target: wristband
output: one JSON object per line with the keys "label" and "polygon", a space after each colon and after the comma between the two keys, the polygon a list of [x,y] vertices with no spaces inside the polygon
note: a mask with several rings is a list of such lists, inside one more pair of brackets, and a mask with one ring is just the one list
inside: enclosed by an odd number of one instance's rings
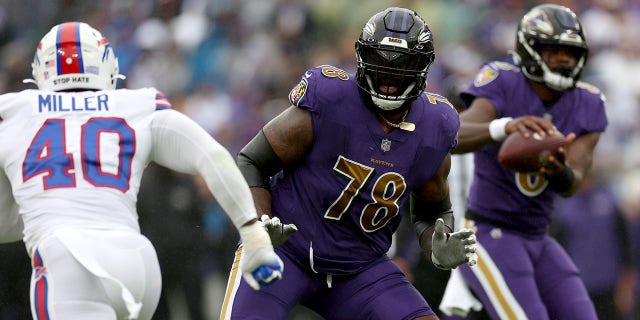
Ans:
{"label": "wristband", "polygon": [[564,169],[560,174],[553,176],[545,175],[546,179],[549,183],[548,187],[553,191],[560,193],[570,190],[573,185],[575,178],[574,172],[570,167],[565,165]]}
{"label": "wristband", "polygon": [[507,135],[506,130],[506,124],[514,118],[508,117],[502,117],[504,118],[500,118],[492,120],[489,125],[489,132],[492,139],[492,140],[496,141],[500,141],[506,138]]}

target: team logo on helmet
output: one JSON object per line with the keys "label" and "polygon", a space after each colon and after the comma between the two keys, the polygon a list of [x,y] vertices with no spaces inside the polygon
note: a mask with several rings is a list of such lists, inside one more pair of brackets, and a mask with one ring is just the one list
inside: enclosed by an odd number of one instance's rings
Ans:
{"label": "team logo on helmet", "polygon": [[298,104],[305,94],[307,90],[308,86],[308,84],[307,80],[303,78],[290,92],[288,97],[290,102],[294,105],[298,107]]}
{"label": "team logo on helmet", "polygon": [[425,43],[426,43],[432,40],[432,34],[429,30],[425,31],[423,27],[423,29],[418,36],[418,43],[422,44]]}
{"label": "team logo on helmet", "polygon": [[108,41],[101,33],[85,23],[72,21],[62,23],[53,27],[41,40],[37,46],[32,65],[32,73],[33,79],[26,79],[26,82],[35,83],[39,89],[58,91],[70,89],[104,90],[109,89],[115,89],[117,80],[125,78],[118,73],[119,68],[117,59]]}
{"label": "team logo on helmet", "polygon": [[367,22],[364,26],[363,28],[363,32],[371,36],[373,36],[375,32],[375,24],[372,22]]}
{"label": "team logo on helmet", "polygon": [[553,25],[548,18],[546,13],[543,11],[534,11],[529,15],[524,18],[523,25],[527,32],[531,32],[538,31],[550,35],[554,33]]}

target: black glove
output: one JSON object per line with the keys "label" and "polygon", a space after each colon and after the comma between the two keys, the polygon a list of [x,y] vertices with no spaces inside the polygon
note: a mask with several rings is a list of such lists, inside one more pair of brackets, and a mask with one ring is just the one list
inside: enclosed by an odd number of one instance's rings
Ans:
{"label": "black glove", "polygon": [[282,224],[279,218],[275,217],[270,218],[268,215],[264,214],[261,217],[261,221],[266,230],[270,237],[274,248],[279,246],[283,244],[288,238],[290,236],[298,230],[296,225],[292,224]]}

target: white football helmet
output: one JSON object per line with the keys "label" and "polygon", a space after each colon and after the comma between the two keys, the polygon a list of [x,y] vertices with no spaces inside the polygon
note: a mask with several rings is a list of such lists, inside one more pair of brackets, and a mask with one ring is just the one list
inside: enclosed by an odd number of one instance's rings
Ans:
{"label": "white football helmet", "polygon": [[101,33],[85,23],[79,22],[66,22],[55,26],[43,37],[37,47],[32,65],[32,73],[34,80],[25,80],[25,82],[33,82],[42,90],[48,90],[57,91],[73,89],[91,89],[96,90],[115,89],[117,80],[125,77],[119,74],[118,62],[109,42]]}

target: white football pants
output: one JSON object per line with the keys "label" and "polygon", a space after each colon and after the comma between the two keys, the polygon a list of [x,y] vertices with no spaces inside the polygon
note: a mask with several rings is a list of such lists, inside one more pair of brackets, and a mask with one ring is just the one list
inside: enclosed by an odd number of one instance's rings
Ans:
{"label": "white football pants", "polygon": [[65,229],[56,231],[40,243],[32,259],[33,270],[30,288],[32,315],[34,319],[68,320],[81,319],[111,320],[118,319],[151,319],[159,300],[161,288],[161,275],[157,256],[154,248],[147,238],[140,234],[130,231],[90,230]]}

